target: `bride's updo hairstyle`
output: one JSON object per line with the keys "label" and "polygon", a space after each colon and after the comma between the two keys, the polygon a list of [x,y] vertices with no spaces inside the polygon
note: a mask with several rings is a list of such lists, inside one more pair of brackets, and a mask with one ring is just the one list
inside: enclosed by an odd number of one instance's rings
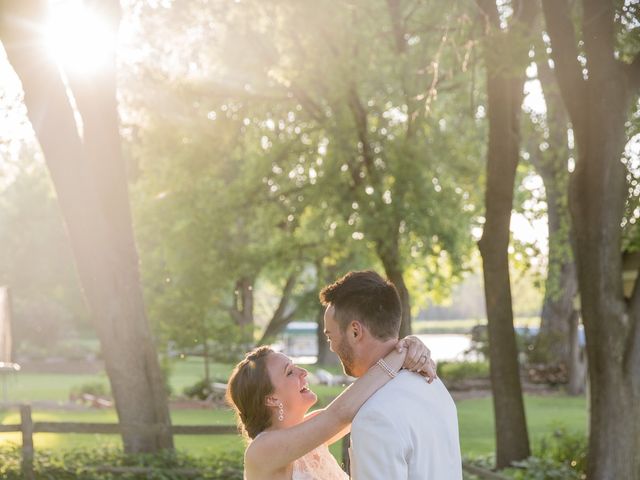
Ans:
{"label": "bride's updo hairstyle", "polygon": [[271,425],[272,412],[265,402],[266,397],[273,393],[274,389],[267,370],[267,357],[274,352],[271,348],[263,346],[250,351],[243,360],[237,364],[229,379],[226,395],[226,399],[236,412],[239,426],[244,434],[252,439]]}

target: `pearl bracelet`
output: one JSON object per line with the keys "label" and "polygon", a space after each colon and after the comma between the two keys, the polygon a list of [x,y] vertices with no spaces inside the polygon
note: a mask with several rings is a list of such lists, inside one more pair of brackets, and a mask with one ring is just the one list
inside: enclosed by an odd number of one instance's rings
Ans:
{"label": "pearl bracelet", "polygon": [[391,379],[395,378],[397,374],[394,370],[390,368],[390,367],[383,358],[380,358],[376,363]]}

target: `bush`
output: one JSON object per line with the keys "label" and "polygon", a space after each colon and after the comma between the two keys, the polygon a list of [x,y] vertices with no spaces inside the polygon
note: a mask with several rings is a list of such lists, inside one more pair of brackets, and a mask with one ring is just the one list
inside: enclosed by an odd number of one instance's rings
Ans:
{"label": "bush", "polygon": [[[513,467],[498,472],[503,476],[517,480],[586,480],[587,444],[587,439],[584,434],[568,433],[564,429],[560,429],[551,436],[543,438],[534,449],[534,455],[523,461],[513,463]],[[486,457],[470,458],[465,458],[465,462],[489,470],[493,470],[495,463],[495,457],[491,455]]]}
{"label": "bush", "polygon": [[482,379],[489,378],[489,364],[486,362],[442,362],[438,364],[437,369],[438,376],[440,377],[445,384],[449,385],[452,383],[472,379]]}
{"label": "bush", "polygon": [[89,394],[97,397],[110,398],[111,394],[109,386],[104,382],[91,382],[72,387],[69,395],[73,398],[80,398],[84,394]]}
{"label": "bush", "polygon": [[547,458],[530,457],[526,460],[518,462],[514,462],[514,466],[518,467],[519,470],[509,469],[509,475],[515,480],[582,480],[586,477],[565,464],[559,463]]}
{"label": "bush", "polygon": [[515,469],[509,469],[509,473],[517,480],[581,480],[586,479],[587,456],[587,438],[582,434],[568,433],[562,429],[555,432],[553,436],[544,438],[534,450],[534,455],[526,460],[514,463]]}
{"label": "bush", "polygon": [[[184,395],[190,398],[196,398],[201,400],[205,400],[211,398],[214,400],[220,400],[224,398],[226,392],[215,390],[213,389],[212,384],[208,382],[204,379],[202,379],[195,384],[191,386],[185,387],[183,390]],[[226,383],[226,380],[213,380],[213,382]]]}
{"label": "bush", "polygon": [[[36,451],[34,462],[34,471],[36,480],[75,480],[80,478],[84,480],[177,480],[198,478],[204,480],[243,480],[243,467],[241,454],[194,457],[178,452],[165,452],[153,455],[147,454],[128,455],[115,448],[109,447],[95,450],[82,450],[59,452],[54,453],[41,450]],[[2,445],[0,449],[0,478],[8,480],[19,480],[23,478],[21,471],[21,454],[20,447],[15,445]],[[143,467],[151,469],[142,473],[113,473],[97,471],[98,467]],[[176,472],[175,469],[198,470],[197,476]]]}
{"label": "bush", "polygon": [[570,433],[563,429],[558,429],[553,436],[542,439],[534,454],[538,456],[551,459],[557,462],[564,463],[580,473],[586,473],[587,463],[588,442],[587,438],[584,434],[574,433]]}

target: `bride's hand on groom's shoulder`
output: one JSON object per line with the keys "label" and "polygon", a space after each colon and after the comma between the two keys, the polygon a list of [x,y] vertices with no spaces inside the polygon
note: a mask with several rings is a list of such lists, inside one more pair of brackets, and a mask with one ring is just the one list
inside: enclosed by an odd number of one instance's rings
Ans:
{"label": "bride's hand on groom's shoulder", "polygon": [[407,350],[403,368],[417,373],[423,376],[430,383],[437,378],[436,369],[436,364],[431,358],[431,353],[428,347],[416,336],[410,335],[398,341],[395,348],[400,352]]}

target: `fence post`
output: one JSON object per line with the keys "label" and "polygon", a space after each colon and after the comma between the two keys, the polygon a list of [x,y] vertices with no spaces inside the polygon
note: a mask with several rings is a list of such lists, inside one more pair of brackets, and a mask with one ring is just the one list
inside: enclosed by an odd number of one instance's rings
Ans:
{"label": "fence post", "polygon": [[25,480],[34,480],[33,461],[34,457],[33,436],[33,424],[30,405],[20,405],[21,422],[22,444],[22,475]]}

